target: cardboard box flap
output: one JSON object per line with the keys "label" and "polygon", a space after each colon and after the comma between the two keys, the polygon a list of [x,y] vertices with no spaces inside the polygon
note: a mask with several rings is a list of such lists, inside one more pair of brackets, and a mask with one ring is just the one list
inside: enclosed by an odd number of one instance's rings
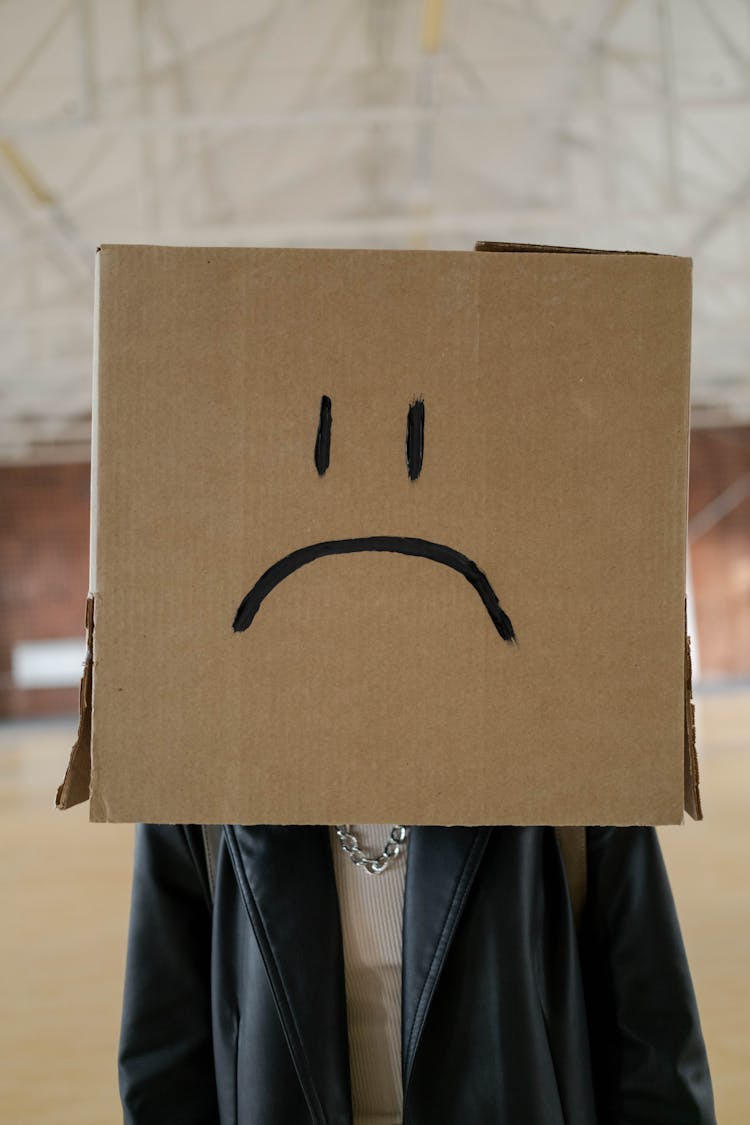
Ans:
{"label": "cardboard box flap", "polygon": [[623,256],[633,254],[643,257],[654,257],[659,256],[655,252],[641,251],[621,251],[605,249],[586,248],[539,244],[486,241],[482,240],[475,243],[474,250],[479,251],[489,251],[519,253],[534,253],[583,254],[598,254]]}
{"label": "cardboard box flap", "polygon": [[695,820],[702,820],[703,816],[699,788],[699,771],[696,746],[694,705],[692,695],[692,672],[690,639],[686,627],[685,640],[685,732],[684,755],[685,811]]}
{"label": "cardboard box flap", "polygon": [[93,664],[94,595],[90,594],[87,600],[85,623],[87,643],[87,648],[80,688],[79,723],[76,741],[72,749],[65,777],[56,794],[56,808],[63,810],[89,800],[90,792],[91,762],[91,728]]}

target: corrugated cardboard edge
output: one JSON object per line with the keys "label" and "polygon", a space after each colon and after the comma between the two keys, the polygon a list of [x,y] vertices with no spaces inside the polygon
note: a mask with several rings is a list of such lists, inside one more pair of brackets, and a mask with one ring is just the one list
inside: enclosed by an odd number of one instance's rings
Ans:
{"label": "corrugated cardboard edge", "polygon": [[72,749],[64,780],[57,791],[55,804],[58,809],[64,810],[88,800],[90,796],[91,756],[91,733],[93,665],[94,597],[91,593],[87,600],[85,622],[86,626],[87,648],[80,688],[80,700],[79,723],[76,741]]}
{"label": "corrugated cardboard edge", "polygon": [[692,694],[692,669],[690,641],[686,623],[685,636],[685,695],[684,718],[685,725],[684,746],[684,810],[695,820],[703,820],[703,815],[699,787],[699,771],[696,744],[694,704]]}

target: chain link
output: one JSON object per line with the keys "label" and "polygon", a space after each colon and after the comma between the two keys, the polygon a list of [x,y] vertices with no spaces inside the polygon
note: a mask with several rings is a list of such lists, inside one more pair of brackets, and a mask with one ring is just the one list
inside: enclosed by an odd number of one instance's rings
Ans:
{"label": "chain link", "polygon": [[401,825],[395,825],[392,829],[382,852],[377,856],[369,856],[361,850],[357,836],[351,831],[352,825],[335,825],[336,833],[342,848],[356,866],[360,866],[372,874],[381,874],[405,847],[409,831],[408,827]]}

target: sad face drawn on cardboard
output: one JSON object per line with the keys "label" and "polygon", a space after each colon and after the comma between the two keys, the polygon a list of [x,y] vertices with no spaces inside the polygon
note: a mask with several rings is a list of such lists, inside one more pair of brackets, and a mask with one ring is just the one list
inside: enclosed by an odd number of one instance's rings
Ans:
{"label": "sad face drawn on cardboard", "polygon": [[[331,824],[353,820],[432,824],[678,824],[683,806],[685,724],[684,585],[691,264],[682,258],[519,249],[503,252],[105,247],[100,254],[91,591],[96,600],[83,755],[90,754],[78,791],[91,796],[92,819],[176,823]],[[503,639],[496,590],[519,635],[519,647]],[[471,576],[487,582],[488,605]],[[317,454],[312,452],[325,390]]]}
{"label": "sad face drawn on cardboard", "polygon": [[[236,613],[233,625],[234,632],[242,632],[249,627],[267,595],[289,575],[309,562],[326,555],[371,551],[389,551],[414,556],[422,556],[452,568],[464,576],[477,593],[502,639],[510,643],[516,640],[512,622],[502,607],[490,581],[476,563],[451,546],[416,537],[379,535],[323,541],[303,546],[280,558],[259,577],[242,601]],[[410,405],[407,417],[406,458],[409,479],[416,482],[421,472],[423,457],[425,412],[423,399],[417,399]],[[315,444],[314,459],[318,474],[323,477],[329,465],[332,421],[331,398],[324,394],[321,399],[320,418]]]}

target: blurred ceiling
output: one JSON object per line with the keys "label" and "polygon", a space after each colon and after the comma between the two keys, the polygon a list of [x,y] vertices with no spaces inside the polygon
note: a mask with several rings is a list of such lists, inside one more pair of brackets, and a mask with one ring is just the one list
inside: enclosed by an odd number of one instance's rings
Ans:
{"label": "blurred ceiling", "polygon": [[746,0],[515,0],[213,0],[0,0],[0,463],[84,461],[89,453],[93,257],[98,242],[129,242],[469,249],[477,238],[669,252],[695,257],[693,396],[695,425],[750,423],[750,3]]}

